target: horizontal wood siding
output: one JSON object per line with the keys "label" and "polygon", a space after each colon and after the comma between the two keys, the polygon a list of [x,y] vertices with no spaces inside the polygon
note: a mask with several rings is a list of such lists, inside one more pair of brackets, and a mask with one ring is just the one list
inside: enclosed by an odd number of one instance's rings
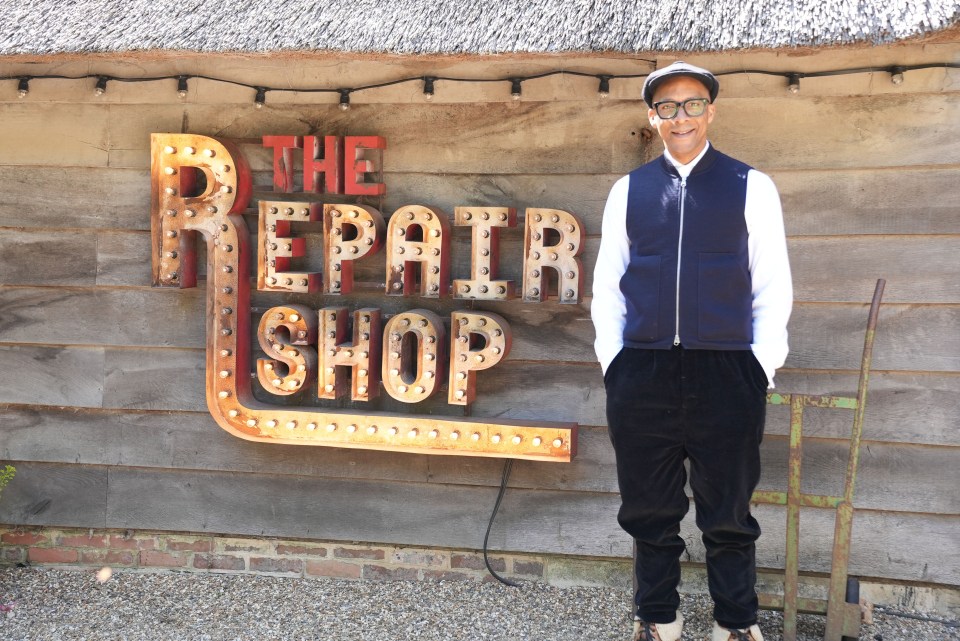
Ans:
{"label": "horizontal wood siding", "polygon": [[[27,99],[0,93],[0,460],[13,462],[19,472],[0,500],[0,523],[187,531],[465,548],[479,547],[502,471],[502,461],[253,443],[226,434],[208,416],[204,397],[205,281],[193,290],[151,289],[149,133],[182,131],[237,139],[252,167],[256,199],[311,200],[316,196],[271,192],[271,154],[256,143],[265,134],[385,136],[385,217],[406,203],[437,206],[449,216],[460,205],[512,206],[560,208],[578,214],[585,228],[585,298],[579,305],[496,303],[385,297],[383,252],[357,264],[357,293],[345,298],[253,293],[253,319],[278,302],[381,307],[386,314],[421,306],[448,318],[452,310],[473,307],[505,316],[515,335],[509,359],[478,376],[478,398],[468,415],[580,422],[579,456],[570,464],[518,462],[490,541],[493,549],[606,557],[630,555],[630,541],[615,523],[618,499],[614,459],[605,428],[605,398],[589,314],[592,278],[606,193],[622,174],[661,152],[633,80],[616,83],[610,100],[595,99],[595,81],[566,78],[525,83],[523,100],[514,104],[499,84],[469,86],[425,104],[417,86],[377,90],[344,113],[322,96],[271,94],[266,108],[256,111],[249,91],[192,80],[190,97],[181,103],[171,87],[114,83],[100,100],[77,82],[33,82]],[[790,355],[776,382],[779,392],[855,395],[868,301],[877,277],[889,281],[877,335],[857,490],[851,571],[861,576],[960,585],[956,533],[960,527],[960,259],[960,208],[956,197],[960,163],[960,71],[910,72],[903,86],[893,86],[885,74],[804,80],[800,94],[787,94],[778,79],[726,76],[711,136],[717,147],[771,174],[781,191],[795,286]],[[804,491],[840,492],[852,412],[810,409],[805,413]],[[855,66],[957,57],[960,43],[817,52],[793,62],[764,52],[703,58],[705,66]],[[780,489],[786,484],[786,408],[770,407],[764,444],[762,488]],[[804,511],[801,567],[828,572],[833,522],[830,512]],[[780,508],[759,505],[761,566],[783,567],[784,515]],[[279,63],[208,55],[203,64],[249,77],[277,73]],[[522,279],[522,226],[502,234],[502,277]],[[411,407],[385,398],[366,406],[373,410],[465,415],[439,398]],[[380,82],[391,68],[370,60],[343,62],[356,81]],[[470,234],[454,229],[453,277],[468,276]],[[321,270],[322,244],[315,225],[296,229],[309,238],[302,269]],[[550,62],[521,59],[490,61],[488,72],[553,67]],[[704,560],[691,509],[682,530],[692,561]],[[394,63],[413,76],[435,70],[437,61],[409,59]],[[636,69],[625,59],[576,61],[586,68]],[[326,77],[323,63],[307,61],[293,73]],[[447,62],[454,71],[484,73],[481,62]],[[0,75],[25,73],[17,61],[0,59]],[[151,60],[143,68],[170,74],[170,63]],[[200,273],[205,274],[206,248],[199,248]],[[246,216],[255,230],[255,201]]]}

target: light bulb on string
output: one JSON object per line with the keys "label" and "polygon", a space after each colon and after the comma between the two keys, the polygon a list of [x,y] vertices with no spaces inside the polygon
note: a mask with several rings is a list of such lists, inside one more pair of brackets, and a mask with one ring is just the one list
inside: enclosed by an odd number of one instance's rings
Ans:
{"label": "light bulb on string", "polygon": [[178,82],[177,91],[178,95],[181,99],[185,99],[188,94],[188,80],[187,76],[182,75],[178,77]]}
{"label": "light bulb on string", "polygon": [[599,83],[598,91],[600,99],[605,99],[609,98],[610,92],[610,82],[611,76],[607,75],[598,75]]}
{"label": "light bulb on string", "polygon": [[18,87],[18,98],[25,98],[29,92],[29,78],[25,77],[19,78]]}
{"label": "light bulb on string", "polygon": [[433,100],[434,96],[434,83],[436,78],[431,76],[427,76],[422,79],[424,83],[423,88],[424,99],[429,102]]}
{"label": "light bulb on string", "polygon": [[510,78],[511,86],[511,96],[512,100],[517,101],[521,100],[522,90],[522,78]]}
{"label": "light bulb on string", "polygon": [[109,78],[105,76],[98,76],[97,82],[95,86],[95,96],[102,96],[106,91]]}
{"label": "light bulb on string", "polygon": [[895,85],[901,85],[904,80],[904,76],[905,68],[902,66],[894,66],[889,69],[890,77],[891,82]]}
{"label": "light bulb on string", "polygon": [[340,89],[339,92],[340,93],[339,108],[342,111],[346,111],[350,109],[350,89]]}
{"label": "light bulb on string", "polygon": [[788,75],[788,88],[789,92],[795,94],[799,93],[800,89],[800,74],[796,73],[792,73]]}
{"label": "light bulb on string", "polygon": [[265,104],[266,100],[266,88],[262,87],[256,87],[255,108],[262,109]]}

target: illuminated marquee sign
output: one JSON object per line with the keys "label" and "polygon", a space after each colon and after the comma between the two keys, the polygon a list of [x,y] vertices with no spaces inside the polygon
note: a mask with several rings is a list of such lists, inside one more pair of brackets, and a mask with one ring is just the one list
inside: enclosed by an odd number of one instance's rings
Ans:
{"label": "illuminated marquee sign", "polygon": [[[323,137],[265,136],[262,145],[273,149],[274,192],[293,192],[294,153],[303,153],[303,184],[306,192],[325,192],[327,203],[260,200],[254,249],[243,214],[253,193],[250,169],[238,149],[229,142],[192,134],[152,134],[152,261],[154,286],[190,288],[197,284],[197,233],[205,239],[208,259],[207,286],[206,397],[210,412],[220,426],[237,437],[264,442],[569,462],[576,452],[577,424],[372,412],[322,406],[345,398],[363,404],[382,394],[412,405],[445,391],[447,405],[464,407],[475,401],[477,376],[496,376],[494,369],[510,352],[513,337],[507,320],[493,313],[473,309],[452,311],[448,325],[435,312],[414,308],[386,317],[378,307],[350,308],[354,264],[385,250],[383,295],[413,298],[540,302],[547,298],[547,271],[554,270],[559,302],[575,304],[581,299],[583,276],[579,256],[583,246],[583,227],[574,215],[553,208],[525,210],[523,281],[519,294],[513,281],[498,279],[500,230],[518,225],[515,209],[500,207],[457,207],[452,222],[472,229],[470,278],[451,277],[451,219],[439,209],[424,205],[403,206],[385,220],[380,211],[345,196],[383,196],[385,185],[364,179],[376,171],[385,142],[381,137]],[[258,291],[313,296],[321,303],[315,308],[299,304],[277,304],[263,312],[251,334],[250,267],[255,264]],[[323,272],[295,271],[294,259],[305,256],[306,240],[294,234],[294,222],[323,223]],[[313,388],[319,406],[291,405]],[[259,399],[272,396],[283,402],[274,404]],[[264,353],[255,359],[254,344]]]}

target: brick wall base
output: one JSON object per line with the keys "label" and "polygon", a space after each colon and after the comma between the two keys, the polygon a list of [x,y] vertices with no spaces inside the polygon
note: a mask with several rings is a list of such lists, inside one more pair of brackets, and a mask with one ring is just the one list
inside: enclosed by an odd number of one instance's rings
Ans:
{"label": "brick wall base", "polygon": [[[0,565],[66,566],[121,569],[172,569],[180,571],[260,574],[277,576],[383,580],[495,581],[487,571],[480,551],[456,550],[338,542],[229,537],[216,535],[141,531],[69,529],[0,526]],[[491,553],[490,564],[499,575],[513,579],[550,582],[550,563],[554,559],[556,584],[571,583],[565,558],[515,554]],[[604,568],[596,578],[585,582],[606,585],[617,574],[621,585],[629,585],[629,564],[625,561],[597,561],[596,568]]]}
{"label": "brick wall base", "polygon": [[[0,566],[27,565],[52,567],[152,571],[165,570],[360,580],[496,581],[487,571],[480,551],[426,548],[328,541],[245,538],[205,534],[139,531],[76,529],[0,525]],[[504,578],[545,583],[559,587],[594,586],[624,589],[626,604],[631,584],[631,562],[627,559],[607,559],[564,556],[493,553],[489,556],[492,568]],[[960,589],[956,586],[928,585],[914,583],[861,580],[861,596],[871,603],[912,608],[953,617],[960,613]],[[684,563],[680,590],[687,593],[707,593],[704,567]],[[782,594],[783,571],[758,571],[758,590]],[[826,577],[804,577],[804,584],[812,597],[826,598]]]}

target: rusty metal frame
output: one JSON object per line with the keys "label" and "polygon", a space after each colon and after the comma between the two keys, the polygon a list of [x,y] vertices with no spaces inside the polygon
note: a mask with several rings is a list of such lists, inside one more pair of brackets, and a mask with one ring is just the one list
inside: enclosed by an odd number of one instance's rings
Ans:
{"label": "rusty metal frame", "polygon": [[[577,450],[577,424],[561,422],[505,421],[425,415],[395,415],[381,412],[359,413],[348,410],[272,405],[254,399],[251,380],[250,245],[248,229],[242,215],[252,194],[250,171],[242,155],[230,143],[195,134],[155,134],[151,135],[152,246],[153,285],[161,287],[191,287],[196,285],[196,258],[194,241],[198,233],[206,239],[208,258],[207,288],[206,395],[209,412],[223,429],[240,438],[265,443],[314,445],[434,454],[511,458],[557,462],[571,461]],[[314,325],[300,325],[302,311],[290,307],[278,322],[294,323],[286,328],[309,333]],[[191,181],[199,171],[203,176],[203,192],[195,193]],[[410,209],[426,220],[427,208]],[[364,169],[364,160],[357,160],[357,171]],[[289,376],[278,380],[289,385]]]}
{"label": "rusty metal frame", "polygon": [[[885,281],[881,278],[877,283],[869,312],[856,397],[807,395],[803,394],[768,394],[768,404],[790,406],[789,458],[787,491],[757,491],[752,498],[753,502],[787,506],[786,555],[783,595],[758,594],[761,608],[783,610],[783,641],[797,641],[797,613],[827,614],[824,641],[840,641],[842,637],[858,638],[861,620],[861,609],[859,603],[846,603],[846,592],[854,511],[853,496],[859,462],[865,409],[876,327]],[[801,489],[803,411],[807,407],[854,410],[843,496],[805,494]],[[830,577],[827,600],[799,597],[799,538],[801,507],[835,509],[836,513]]]}

